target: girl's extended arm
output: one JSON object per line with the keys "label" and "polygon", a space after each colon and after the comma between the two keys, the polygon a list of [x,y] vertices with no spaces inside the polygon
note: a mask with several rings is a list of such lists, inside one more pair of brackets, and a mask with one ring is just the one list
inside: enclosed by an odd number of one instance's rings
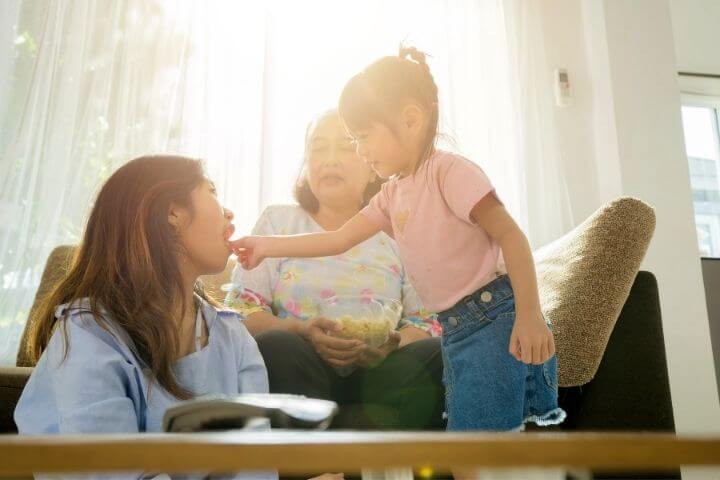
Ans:
{"label": "girl's extended arm", "polygon": [[232,250],[239,258],[243,268],[250,269],[254,268],[266,258],[289,257],[317,257],[338,255],[378,233],[379,229],[375,223],[359,212],[347,222],[339,230],[307,234],[283,236],[249,236],[228,242]]}

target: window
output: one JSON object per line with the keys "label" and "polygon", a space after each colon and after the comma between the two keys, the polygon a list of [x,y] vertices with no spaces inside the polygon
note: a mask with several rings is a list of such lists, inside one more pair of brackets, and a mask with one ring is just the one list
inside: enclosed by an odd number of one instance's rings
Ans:
{"label": "window", "polygon": [[720,98],[692,96],[686,96],[683,101],[682,114],[686,148],[689,163],[695,218],[700,255],[706,257],[720,257],[720,114]]}

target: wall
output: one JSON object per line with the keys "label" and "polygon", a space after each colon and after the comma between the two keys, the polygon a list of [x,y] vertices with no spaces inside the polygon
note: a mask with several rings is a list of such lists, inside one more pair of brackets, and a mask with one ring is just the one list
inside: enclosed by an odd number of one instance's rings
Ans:
{"label": "wall", "polygon": [[598,98],[600,102],[613,102],[618,144],[618,153],[623,193],[645,199],[655,207],[658,219],[656,233],[644,265],[656,274],[659,282],[671,386],[678,430],[684,432],[720,431],[720,411],[709,332],[709,328],[693,214],[692,197],[680,115],[680,101],[671,17],[668,3],[655,0],[636,0],[632,2],[604,1],[607,48],[610,65],[611,98]]}
{"label": "wall", "polygon": [[678,70],[683,71],[720,75],[720,54],[717,50],[720,46],[720,1],[714,0],[670,0],[671,13],[674,36]]}
{"label": "wall", "polygon": [[548,63],[547,76],[553,75],[555,68],[561,67],[568,70],[573,98],[573,106],[555,109],[555,120],[559,134],[558,141],[562,165],[569,181],[567,186],[572,203],[572,215],[576,224],[581,222],[596,210],[600,202],[600,194],[597,182],[584,182],[579,180],[586,178],[587,172],[595,170],[596,161],[595,152],[589,148],[594,142],[594,120],[592,114],[592,86],[587,63],[587,57],[583,47],[584,41],[584,27],[582,21],[582,3],[575,0],[552,0],[543,2],[541,13],[544,30],[545,54]]}
{"label": "wall", "polygon": [[[692,38],[679,40],[678,53],[683,55],[684,68],[707,70],[712,62],[697,63],[699,58],[713,57],[713,61],[720,62],[720,54],[688,55],[688,45],[714,33],[708,26],[720,24],[720,1],[692,2],[718,5],[718,9],[701,10],[695,5],[682,9],[683,24],[671,18],[685,0],[675,2],[671,11],[669,2],[662,0],[546,0],[544,4],[544,29],[549,61],[548,74],[558,66],[568,68],[575,101],[575,106],[558,110],[556,118],[564,166],[573,176],[572,201],[583,215],[620,194],[639,197],[655,207],[658,220],[655,236],[643,267],[654,272],[659,282],[671,386],[678,432],[720,432],[720,405],[716,386],[699,257],[697,250],[687,161],[684,152],[673,25],[676,33],[694,30],[692,15],[702,16],[702,33],[693,32]],[[710,13],[716,16],[714,20],[704,18]],[[706,48],[720,44],[717,40]]]}

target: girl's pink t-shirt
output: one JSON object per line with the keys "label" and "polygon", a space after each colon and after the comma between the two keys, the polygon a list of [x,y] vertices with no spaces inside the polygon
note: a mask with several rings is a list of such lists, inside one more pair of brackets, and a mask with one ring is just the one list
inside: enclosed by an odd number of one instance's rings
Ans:
{"label": "girl's pink t-shirt", "polygon": [[495,194],[490,180],[480,167],[463,157],[444,151],[438,151],[424,163],[414,175],[387,181],[379,192],[361,212],[396,240],[402,260],[412,283],[426,308],[434,312],[446,311],[460,300],[496,278],[499,252],[499,246],[486,231],[471,220],[470,215],[474,206],[488,194]]}

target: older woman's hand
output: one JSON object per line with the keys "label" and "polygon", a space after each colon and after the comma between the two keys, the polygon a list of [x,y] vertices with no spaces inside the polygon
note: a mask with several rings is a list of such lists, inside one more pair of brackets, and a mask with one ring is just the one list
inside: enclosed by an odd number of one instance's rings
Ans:
{"label": "older woman's hand", "polygon": [[367,347],[356,364],[366,368],[372,368],[383,362],[388,355],[398,348],[402,337],[398,331],[392,330],[389,334],[388,340],[384,344],[377,348]]}
{"label": "older woman's hand", "polygon": [[359,340],[351,340],[343,339],[332,336],[332,332],[336,331],[341,327],[335,322],[325,318],[314,318],[306,322],[303,329],[302,334],[306,339],[312,343],[318,355],[329,364],[335,367],[344,367],[356,364],[368,347],[365,343]]}

